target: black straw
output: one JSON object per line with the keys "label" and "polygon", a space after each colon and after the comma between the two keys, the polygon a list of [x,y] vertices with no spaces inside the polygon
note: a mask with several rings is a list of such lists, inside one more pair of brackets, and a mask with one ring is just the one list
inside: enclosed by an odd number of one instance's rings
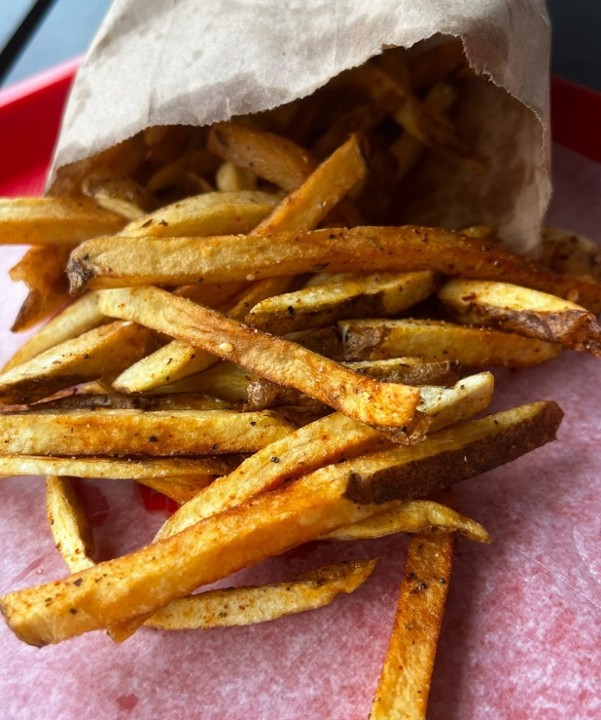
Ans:
{"label": "black straw", "polygon": [[37,0],[33,5],[17,29],[4,48],[0,53],[0,84],[1,84],[33,33],[54,1],[55,0]]}

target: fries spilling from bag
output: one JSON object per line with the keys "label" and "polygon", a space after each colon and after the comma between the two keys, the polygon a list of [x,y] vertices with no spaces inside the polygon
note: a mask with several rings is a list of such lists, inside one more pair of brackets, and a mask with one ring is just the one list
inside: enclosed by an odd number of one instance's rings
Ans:
{"label": "fries spilling from bag", "polygon": [[[413,704],[423,716],[452,563],[452,533],[459,532],[478,542],[491,542],[485,528],[453,509],[450,495],[432,497],[451,485],[508,462],[554,439],[562,411],[548,400],[473,419],[488,408],[493,395],[493,375],[479,370],[496,365],[520,368],[551,360],[566,349],[601,355],[601,287],[592,252],[562,265],[548,249],[544,263],[515,254],[502,245],[491,228],[439,229],[395,224],[395,202],[423,154],[438,154],[474,173],[486,170],[457,133],[448,112],[468,71],[460,57],[442,56],[436,48],[413,69],[400,51],[342,75],[313,97],[266,113],[206,128],[178,126],[151,129],[85,163],[46,198],[5,200],[0,204],[0,242],[30,242],[39,257],[13,274],[38,292],[35,313],[29,298],[14,326],[18,330],[63,306],[17,353],[0,374],[0,475],[46,474],[48,513],[57,545],[73,574],[54,582],[8,594],[0,602],[6,622],[23,641],[41,646],[102,628],[122,640],[140,628],[185,629],[260,622],[322,606],[368,582],[376,561],[336,564],[282,584],[195,593],[200,588],[248,566],[312,540],[352,541],[403,532],[412,533],[397,620],[371,717],[392,718],[399,703]],[[170,496],[179,506],[148,545],[130,554],[96,564],[91,530],[70,478],[133,479]],[[63,262],[43,267],[43,259],[59,250]],[[428,592],[430,578],[439,578],[437,591]]]}

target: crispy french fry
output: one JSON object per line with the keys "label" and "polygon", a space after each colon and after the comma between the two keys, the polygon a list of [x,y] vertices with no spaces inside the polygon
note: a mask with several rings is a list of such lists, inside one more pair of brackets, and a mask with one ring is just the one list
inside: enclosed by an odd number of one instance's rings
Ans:
{"label": "crispy french fry", "polygon": [[2,373],[35,357],[45,351],[74,338],[98,326],[107,320],[102,314],[98,307],[96,291],[91,291],[78,298],[45,325],[22,346],[3,367]]}
{"label": "crispy french fry", "polygon": [[452,568],[454,535],[423,534],[412,537],[409,542],[405,567],[392,631],[387,652],[370,714],[370,720],[425,720],[431,679],[439,636],[442,624]]}
{"label": "crispy french fry", "polygon": [[92,557],[94,550],[94,540],[91,527],[84,508],[76,494],[69,479],[64,477],[48,476],[46,480],[46,502],[47,514],[51,531],[58,549],[71,572],[73,573],[95,566]]}
{"label": "crispy french fry", "polygon": [[7,404],[26,404],[50,395],[55,391],[83,381],[97,378],[118,372],[143,355],[149,346],[150,334],[146,329],[132,323],[114,322],[99,327],[49,349],[31,359],[0,374],[0,401]]}
{"label": "crispy french fry", "polygon": [[[65,579],[4,595],[0,600],[0,608],[10,628],[24,642],[39,646],[58,642],[91,630],[105,628],[157,610],[172,600],[260,560],[362,519],[386,507],[366,503],[421,496],[507,462],[553,439],[563,414],[552,401],[523,406],[444,430],[413,446],[399,446],[321,469],[280,490],[263,495],[250,502],[206,519],[171,537],[127,555],[103,563]],[[439,472],[443,461],[446,472]]]}
{"label": "crispy french fry", "polygon": [[561,346],[535,339],[487,328],[467,327],[441,321],[404,319],[400,320],[361,320],[339,321],[338,328],[342,341],[339,351],[346,359],[358,359],[362,358],[381,359],[403,355],[415,355],[431,360],[453,359],[468,367],[484,367],[496,365],[511,367],[525,367],[547,361],[557,356],[561,350]]}
{"label": "crispy french fry", "polygon": [[0,477],[50,475],[65,477],[93,478],[123,480],[134,480],[144,484],[149,484],[155,481],[164,481],[163,487],[167,487],[170,482],[188,481],[203,487],[217,478],[233,471],[240,462],[239,456],[223,456],[190,459],[186,458],[166,458],[122,459],[95,457],[62,457],[19,455],[0,456]]}
{"label": "crispy french fry", "polygon": [[94,199],[99,206],[105,210],[112,212],[128,220],[135,220],[141,218],[148,212],[156,207],[158,201],[151,194],[130,177],[116,175],[104,172],[87,175],[82,184],[82,190],[84,194]]}
{"label": "crispy french fry", "polygon": [[206,238],[99,238],[83,242],[71,255],[68,270],[73,292],[79,292],[85,287],[113,287],[131,285],[195,283],[201,277],[207,282],[233,282],[247,279],[249,266],[255,279],[327,270],[332,272],[413,271],[427,270],[473,279],[498,279],[566,297],[593,311],[601,309],[601,284],[555,273],[539,264],[513,253],[494,241],[467,237],[447,230],[409,226],[398,227],[357,227],[350,229],[331,228],[302,232],[279,232],[266,236],[255,235]]}
{"label": "crispy french fry", "polygon": [[267,622],[290,614],[304,612],[328,605],[341,593],[352,593],[365,582],[374,570],[377,560],[357,560],[322,567],[305,573],[295,580],[254,587],[238,587],[208,591],[172,601],[165,607],[159,610],[144,624],[148,627],[164,630],[183,630],[238,626]]}
{"label": "crispy french fry", "polygon": [[459,532],[472,541],[490,544],[491,539],[484,527],[475,521],[438,502],[426,500],[406,500],[395,504],[389,509],[352,525],[342,528],[326,535],[323,539],[345,541],[377,538],[396,533],[446,533]]}
{"label": "crispy french fry", "polygon": [[417,419],[415,409],[419,400],[419,390],[400,384],[382,383],[363,376],[288,341],[265,334],[207,308],[200,306],[156,288],[130,288],[130,289],[103,291],[100,300],[101,310],[109,316],[126,317],[240,365],[269,379],[297,389],[360,421],[386,428],[398,439],[410,437],[414,430],[411,426]]}
{"label": "crispy french fry", "polygon": [[114,233],[120,230],[126,222],[121,215],[101,209],[95,201],[82,197],[76,198],[36,197],[34,198],[0,198],[0,244],[53,245],[72,247],[82,240],[100,235]]}
{"label": "crispy french fry", "polygon": [[237,166],[251,171],[289,192],[299,187],[315,167],[316,163],[307,151],[294,143],[280,136],[237,123],[229,122],[218,124],[211,129],[208,140],[208,147],[213,153]]}
{"label": "crispy french fry", "polygon": [[291,432],[294,428],[281,417],[271,412],[239,413],[231,411],[211,410],[146,411],[118,409],[98,409],[93,411],[77,410],[58,412],[48,411],[0,414],[0,436],[2,440],[1,455],[116,456],[187,456],[247,452],[253,452]]}
{"label": "crispy french fry", "polygon": [[66,304],[70,298],[66,271],[66,267],[69,256],[69,248],[56,246],[33,247],[28,250],[20,261],[10,270],[9,275],[14,282],[23,281],[29,289],[29,293],[21,306],[11,327],[12,332],[19,332],[27,330],[45,319],[62,306]]}
{"label": "crispy french fry", "polygon": [[344,363],[349,367],[357,372],[379,379],[385,379],[390,382],[399,382],[417,386],[428,385],[449,386],[453,385],[459,380],[461,367],[457,361],[445,360],[427,361],[422,358],[410,357],[397,357],[392,359],[359,361]]}
{"label": "crispy french fry", "polygon": [[33,411],[107,408],[118,409],[135,409],[147,411],[168,410],[212,410],[219,409],[223,410],[234,409],[233,405],[223,400],[199,393],[185,393],[149,395],[102,394],[77,392],[51,399],[45,399],[30,407]]}
{"label": "crispy french fry", "polygon": [[245,319],[249,324],[275,334],[284,334],[292,331],[325,326],[341,319],[359,317],[389,316],[397,314],[427,298],[434,289],[434,279],[432,273],[426,271],[413,273],[382,273],[356,277],[342,282],[324,284],[269,298],[255,305]]}
{"label": "crispy french fry", "polygon": [[158,238],[168,236],[201,236],[249,232],[272,212],[275,206],[282,200],[276,194],[254,191],[241,191],[239,192],[212,192],[185,198],[146,215],[142,218],[128,224],[122,231],[124,235],[135,237],[141,236]]}
{"label": "crispy french fry", "polygon": [[546,293],[506,283],[485,281],[475,281],[455,279],[445,284],[438,293],[439,298],[455,320],[465,323],[497,328],[559,344],[567,348],[601,357],[601,329],[592,313],[574,303]]}
{"label": "crispy french fry", "polygon": [[201,373],[187,377],[177,382],[152,389],[151,394],[191,392],[209,393],[228,402],[237,403],[247,403],[247,386],[255,376],[237,365],[227,362],[219,362],[217,365]]}
{"label": "crispy french fry", "polygon": [[[169,518],[159,532],[158,538],[166,537],[182,530],[199,520],[242,503],[257,495],[277,488],[285,481],[289,481],[331,463],[335,463],[388,445],[380,434],[363,424],[354,422],[342,415],[335,413],[309,424],[286,437],[264,448],[245,461],[228,476],[220,479]],[[421,406],[422,412],[432,416],[437,429],[469,417],[485,409],[492,399],[493,379],[491,373],[480,373],[457,383],[453,389],[429,388],[425,390]]]}

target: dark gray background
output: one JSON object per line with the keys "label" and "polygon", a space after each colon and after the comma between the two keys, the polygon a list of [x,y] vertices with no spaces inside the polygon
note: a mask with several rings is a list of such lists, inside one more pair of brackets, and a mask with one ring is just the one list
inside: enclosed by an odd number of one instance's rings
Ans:
{"label": "dark gray background", "polygon": [[[21,80],[35,73],[85,52],[110,5],[110,0],[55,0],[54,4],[4,80],[5,85]],[[553,25],[552,71],[556,74],[601,91],[601,0],[546,0]],[[33,3],[33,0],[0,0],[0,47],[3,47]]]}

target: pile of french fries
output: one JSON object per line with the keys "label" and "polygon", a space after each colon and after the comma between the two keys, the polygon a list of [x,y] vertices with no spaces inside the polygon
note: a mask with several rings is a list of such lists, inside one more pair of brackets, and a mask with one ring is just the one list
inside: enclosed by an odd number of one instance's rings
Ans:
{"label": "pile of french fries", "polygon": [[[0,373],[0,475],[45,475],[48,518],[53,536],[71,574],[60,580],[2,596],[0,606],[8,625],[24,642],[43,647],[100,628],[120,642],[142,627],[171,630],[257,623],[320,607],[366,583],[377,560],[338,563],[276,585],[195,592],[201,587],[313,539],[340,542],[411,532],[395,622],[370,717],[375,718],[425,717],[429,686],[451,573],[454,532],[479,542],[491,542],[485,528],[455,510],[449,486],[510,461],[554,439],[563,413],[549,400],[479,417],[494,396],[490,366],[525,367],[553,359],[565,349],[601,356],[601,275],[598,251],[584,241],[549,232],[540,262],[506,250],[489,227],[476,226],[458,231],[393,224],[396,198],[425,153],[433,153],[472,172],[486,171],[459,138],[448,114],[468,72],[457,46],[450,43],[415,56],[396,50],[337,78],[312,97],[263,114],[199,129],[181,126],[154,128],[59,175],[51,196],[0,201],[0,242],[32,245],[10,276],[31,289],[12,327],[17,332],[47,321],[19,350]],[[126,556],[95,563],[93,534],[72,478],[132,479],[171,498],[179,506],[148,545]]]}

